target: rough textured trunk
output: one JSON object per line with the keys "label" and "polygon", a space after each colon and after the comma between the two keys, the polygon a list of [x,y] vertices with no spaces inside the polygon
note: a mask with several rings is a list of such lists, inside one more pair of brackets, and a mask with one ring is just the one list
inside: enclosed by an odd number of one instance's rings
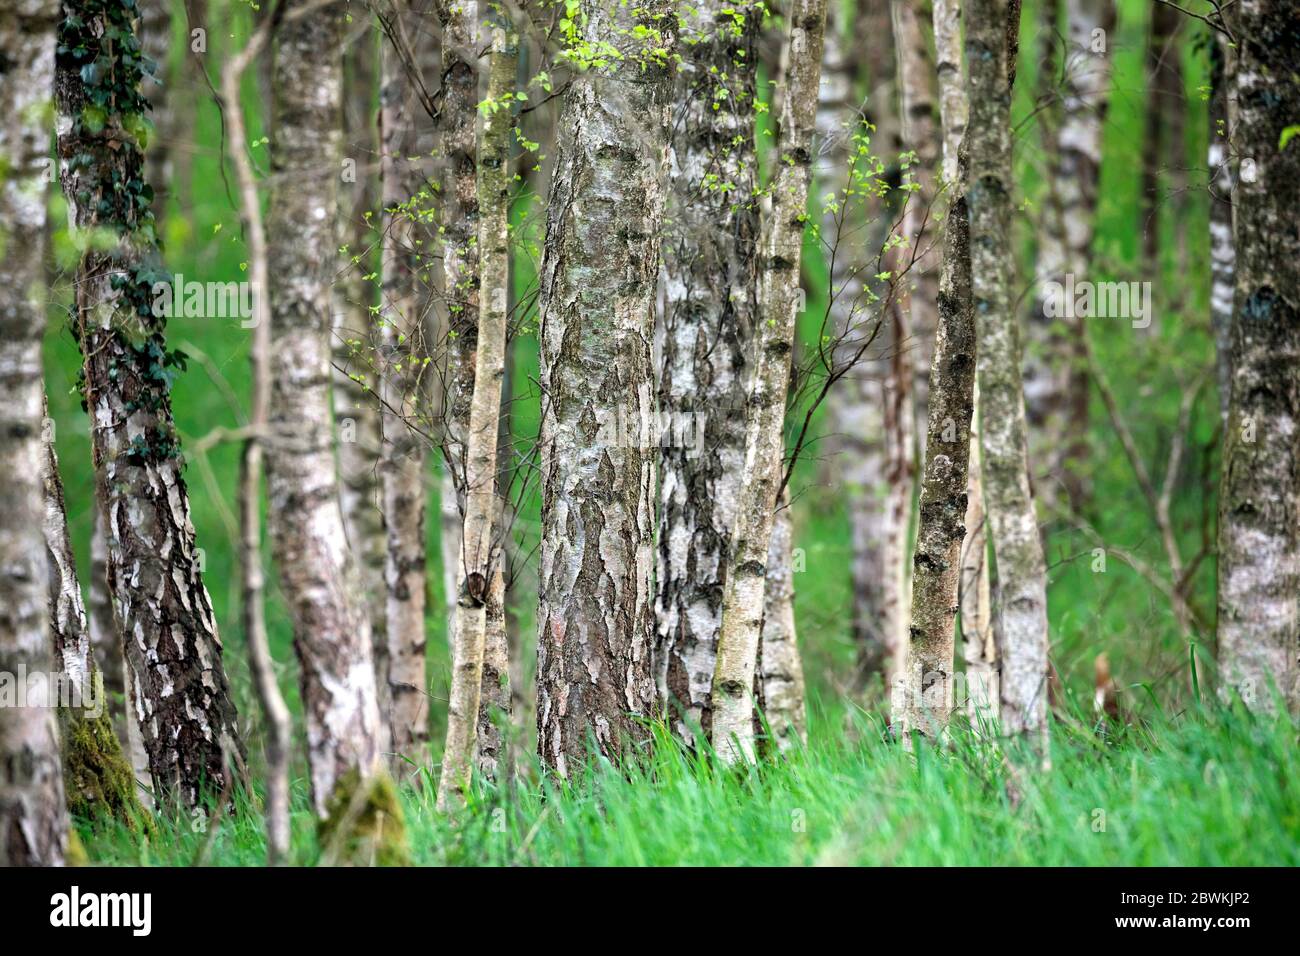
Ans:
{"label": "rough textured trunk", "polygon": [[611,43],[623,56],[575,76],[565,96],[549,198],[540,295],[542,525],[538,623],[538,748],[543,760],[563,776],[585,759],[589,734],[605,755],[615,755],[626,740],[641,740],[656,698],[652,669],[653,601],[654,468],[657,443],[652,355],[653,303],[658,272],[676,23],[667,0],[652,0],[634,11],[597,0],[583,0],[578,30],[586,43]]}
{"label": "rough textured trunk", "polygon": [[809,184],[827,0],[796,0],[789,13],[789,58],[777,136],[777,158],[761,228],[758,294],[759,333],[754,352],[756,365],[750,385],[746,424],[744,469],[729,557],[714,679],[712,743],[723,761],[753,760],[753,691],[764,605],[765,580],[773,522],[783,475],[784,417],[800,291],[800,263]]}
{"label": "rough textured trunk", "polygon": [[115,731],[135,775],[137,794],[143,807],[152,808],[152,779],[140,729],[130,703],[134,698],[130,670],[126,667],[123,642],[115,621],[111,596],[108,589],[108,548],[104,514],[101,504],[97,499],[94,503],[94,527],[91,541],[90,580],[88,584],[88,613],[90,640],[96,662],[104,683],[104,692],[112,712]]}
{"label": "rough textured trunk", "polygon": [[1108,38],[1115,25],[1112,0],[1066,0],[1068,25],[1058,123],[1050,129],[1050,180],[1040,237],[1037,266],[1038,296],[1028,324],[1032,359],[1027,363],[1024,390],[1036,473],[1049,476],[1035,487],[1043,497],[1053,497],[1059,483],[1076,509],[1084,507],[1088,488],[1076,465],[1087,455],[1089,387],[1082,345],[1082,318],[1053,317],[1054,291],[1064,286],[1067,274],[1082,282],[1091,275],[1091,251],[1097,205],[1103,129],[1110,94],[1110,46],[1096,50],[1094,32],[1101,29]]}
{"label": "rough textured trunk", "polygon": [[[359,573],[348,547],[340,506],[334,456],[334,425],[330,401],[330,283],[335,270],[337,187],[340,127],[342,5],[331,5],[282,24],[274,64],[275,117],[272,159],[275,176],[268,213],[272,380],[267,448],[272,549],[293,627],[306,725],[313,806],[325,818],[337,793],[377,772],[380,732],[368,617],[361,606]],[[307,0],[292,0],[289,14]]]}
{"label": "rough textured trunk", "polygon": [[355,176],[342,181],[339,194],[339,224],[342,274],[334,284],[333,349],[333,393],[341,504],[349,544],[358,563],[369,617],[384,749],[391,749],[388,737],[391,720],[391,702],[388,685],[385,566],[387,542],[380,486],[380,411],[374,357],[380,330],[376,322],[374,284],[365,278],[378,264],[373,252],[375,224],[365,216],[375,210],[379,199],[378,176],[373,172],[380,150],[373,106],[379,52],[370,29],[355,41],[344,57],[343,159],[353,161]]}
{"label": "rough textured trunk", "polygon": [[[48,130],[39,119],[53,87],[58,4],[47,0],[25,0],[0,12],[0,101],[7,105],[0,123],[0,162],[6,170],[0,189],[0,349],[0,541],[0,670],[9,675],[51,673],[46,596],[46,571],[43,560],[41,463],[44,409],[42,342],[45,326],[44,254],[46,230],[45,158],[48,150]],[[47,685],[24,705],[0,707],[0,866],[62,865],[68,835],[56,715]]]}
{"label": "rough textured trunk", "polygon": [[1014,61],[1008,56],[1017,17],[1008,17],[1008,0],[971,0],[966,40],[970,104],[968,201],[973,295],[978,337],[978,378],[981,397],[981,447],[985,500],[998,573],[998,607],[1002,638],[1001,721],[1004,732],[1027,735],[1045,758],[1048,649],[1045,566],[1028,477],[1025,416],[1020,371],[1021,349],[1011,290],[1011,254],[1010,227],[1012,195],[1009,105]]}
{"label": "rough textured trunk", "polygon": [[51,427],[43,430],[41,473],[44,494],[43,531],[48,562],[47,593],[50,632],[55,658],[53,672],[66,684],[67,697],[59,700],[64,781],[68,810],[76,816],[113,816],[132,829],[141,813],[133,770],[125,757],[106,704],[103,682],[94,664],[89,627],[68,526],[64,493]]}
{"label": "rough textured trunk", "polygon": [[219,91],[225,121],[228,125],[227,150],[237,175],[241,221],[248,245],[249,279],[254,288],[252,341],[250,346],[251,386],[249,426],[256,431],[245,443],[241,460],[239,513],[240,517],[241,615],[254,687],[266,724],[266,778],[265,810],[268,866],[283,863],[290,849],[289,789],[288,768],[291,726],[290,715],[276,678],[266,625],[261,503],[266,440],[270,413],[271,377],[271,313],[268,300],[269,264],[266,233],[257,185],[246,145],[248,137],[240,95],[242,76],[266,45],[271,28],[265,21],[242,50],[223,61]]}
{"label": "rough textured trunk", "polygon": [[959,196],[950,204],[945,222],[944,258],[939,297],[939,321],[930,375],[930,407],[915,556],[905,700],[901,729],[936,738],[945,734],[953,703],[954,628],[962,570],[962,546],[967,533],[968,488],[976,354],[975,322],[970,274],[969,218],[964,196]]}
{"label": "rough textured trunk", "polygon": [[1146,119],[1142,155],[1140,234],[1143,238],[1143,252],[1148,268],[1156,266],[1160,248],[1161,173],[1168,179],[1168,196],[1174,207],[1174,225],[1182,248],[1184,196],[1186,184],[1185,135],[1185,96],[1181,57],[1180,31],[1184,17],[1180,11],[1163,3],[1151,4],[1151,17],[1146,54]]}
{"label": "rough textured trunk", "polygon": [[771,744],[781,753],[806,742],[805,684],[798,646],[794,608],[794,529],[787,488],[774,518],[769,548],[759,660],[759,672],[764,716],[772,736]]}
{"label": "rough textured trunk", "polygon": [[1300,207],[1300,150],[1295,142],[1281,148],[1282,133],[1300,116],[1300,85],[1293,74],[1300,59],[1300,25],[1292,4],[1281,0],[1244,0],[1237,6],[1235,31],[1239,41],[1236,75],[1238,116],[1232,139],[1241,156],[1254,162],[1254,176],[1242,174],[1236,187],[1236,275],[1232,340],[1231,396],[1223,455],[1218,536],[1218,642],[1223,682],[1261,710],[1271,710],[1274,686],[1293,713],[1300,707],[1300,689],[1297,685],[1297,634],[1300,630],[1300,236],[1295,227],[1295,210]]}
{"label": "rough textured trunk", "polygon": [[1225,37],[1215,34],[1210,48],[1211,78],[1207,162],[1209,168],[1211,285],[1210,307],[1212,328],[1216,347],[1216,376],[1221,416],[1226,427],[1231,388],[1232,318],[1235,281],[1235,255],[1232,194],[1234,181],[1230,155],[1229,96],[1235,96],[1232,59],[1235,54]]}
{"label": "rough textured trunk", "polygon": [[[142,61],[128,10],[104,0],[79,0],[64,5],[69,17],[61,25],[56,87],[61,175],[73,227],[108,231],[116,236],[115,248],[85,252],[76,275],[75,327],[83,357],[83,397],[92,419],[92,446],[100,504],[106,512],[109,586],[131,676],[131,707],[148,756],[156,794],[168,793],[190,806],[226,786],[233,754],[242,758],[215,619],[199,567],[178,438],[172,420],[169,392],[175,358],[167,348],[154,285],[164,275],[157,266],[150,189],[142,178],[143,158],[135,134],[148,108],[139,91]],[[105,98],[110,103],[102,126],[85,122],[84,104]],[[108,71],[88,68],[96,62],[112,64]]]}
{"label": "rough textured trunk", "polygon": [[[505,17],[494,22],[484,18],[485,32],[490,32],[492,47],[483,122],[477,154],[478,268],[482,301],[477,323],[473,389],[465,437],[465,506],[458,571],[459,578],[452,648],[453,656],[447,730],[437,804],[445,811],[465,798],[477,752],[477,737],[486,680],[485,651],[490,616],[503,643],[504,609],[500,606],[501,592],[495,587],[500,572],[502,535],[497,520],[500,510],[497,492],[499,426],[507,328],[509,270],[509,160],[519,42]],[[495,687],[489,689],[499,706],[500,670]]]}
{"label": "rough textured trunk", "polygon": [[[388,647],[387,691],[391,707],[390,730],[395,769],[427,763],[429,705],[426,668],[426,517],[428,496],[426,482],[432,369],[427,314],[429,298],[423,278],[433,236],[425,223],[433,201],[422,154],[427,145],[418,134],[417,91],[391,42],[384,42],[381,54],[381,173],[383,200],[381,355],[382,432],[380,478],[386,534],[386,623]],[[397,24],[409,39],[417,63],[428,65],[432,52],[426,37],[431,26],[425,4],[416,10],[405,5]]]}
{"label": "rough textured trunk", "polygon": [[755,327],[757,221],[754,129],[759,11],[751,6],[708,0],[684,24],[682,40],[684,63],[677,80],[678,107],[672,145],[671,233],[663,247],[667,302],[658,336],[662,355],[658,385],[660,413],[666,432],[661,437],[655,647],[656,680],[661,702],[677,734],[693,741],[696,726],[707,735],[711,724],[710,696],[725,582],[726,555],[744,463],[744,377]]}

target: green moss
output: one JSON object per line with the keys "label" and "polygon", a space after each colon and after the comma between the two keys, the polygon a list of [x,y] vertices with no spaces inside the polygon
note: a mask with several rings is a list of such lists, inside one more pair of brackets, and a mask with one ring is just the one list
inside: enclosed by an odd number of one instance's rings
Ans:
{"label": "green moss", "polygon": [[384,772],[363,780],[354,769],[339,779],[329,803],[326,819],[321,823],[319,832],[323,863],[337,865],[374,866],[409,866],[411,860],[406,838],[403,813],[392,778]]}
{"label": "green moss", "polygon": [[134,775],[114,732],[111,719],[106,710],[96,715],[82,708],[65,708],[60,711],[63,746],[63,758],[67,808],[73,816],[85,819],[113,818],[134,831],[149,829],[149,820],[136,796]]}
{"label": "green moss", "polygon": [[90,866],[90,861],[86,850],[75,828],[70,826],[68,835],[67,846],[65,852],[65,865],[72,867]]}

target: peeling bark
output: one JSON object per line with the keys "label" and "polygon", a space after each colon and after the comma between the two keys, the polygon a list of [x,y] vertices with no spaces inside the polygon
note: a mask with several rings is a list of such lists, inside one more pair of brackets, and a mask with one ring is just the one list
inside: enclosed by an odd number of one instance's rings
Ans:
{"label": "peeling bark", "polygon": [[1272,711],[1274,687],[1293,714],[1300,709],[1300,679],[1297,674],[1297,636],[1300,631],[1300,239],[1294,217],[1300,205],[1300,150],[1295,142],[1280,148],[1281,133],[1300,116],[1300,86],[1294,67],[1300,60],[1300,25],[1292,4],[1281,0],[1241,0],[1235,11],[1239,48],[1236,66],[1237,120],[1232,137],[1244,161],[1253,164],[1253,176],[1243,172],[1236,185],[1236,275],[1232,340],[1231,398],[1223,453],[1218,536],[1218,639],[1222,680],[1255,708]]}
{"label": "peeling bark", "polygon": [[1004,732],[1028,737],[1031,745],[1046,761],[1048,642],[1045,567],[1028,475],[1025,414],[1020,372],[1021,352],[1010,287],[1012,263],[1010,233],[1012,194],[1009,106],[1014,63],[1008,41],[1017,19],[1006,0],[971,0],[966,43],[970,102],[968,203],[973,297],[979,349],[977,371],[981,400],[981,447],[985,500],[998,574],[998,608],[1002,635],[1001,725]]}
{"label": "peeling bark", "polygon": [[684,62],[676,83],[677,107],[671,156],[670,235],[663,247],[667,302],[660,331],[659,408],[668,433],[661,437],[655,647],[656,681],[662,705],[677,734],[690,742],[697,726],[707,736],[711,723],[710,697],[725,581],[726,555],[744,463],[745,375],[755,331],[758,214],[754,131],[758,35],[763,14],[752,5],[708,0],[685,20],[681,40]]}
{"label": "peeling bark", "polygon": [[[199,567],[178,438],[171,416],[169,361],[162,320],[154,314],[152,285],[160,275],[148,188],[142,178],[143,156],[133,132],[148,105],[139,93],[140,55],[127,11],[101,0],[66,2],[55,83],[62,185],[74,229],[110,231],[118,237],[113,250],[89,249],[83,256],[76,276],[75,327],[83,357],[83,396],[92,418],[92,446],[100,504],[107,516],[108,574],[118,632],[123,634],[132,708],[148,756],[156,797],[166,793],[190,807],[203,801],[205,792],[218,793],[243,754],[224,668],[217,626]],[[107,56],[115,69],[91,77],[117,85],[102,127],[94,128],[82,119],[89,92],[82,66]],[[104,38],[110,28],[118,33],[114,42]]]}
{"label": "peeling bark", "polygon": [[[44,431],[42,341],[46,323],[43,263],[46,231],[45,157],[48,151],[48,130],[39,119],[53,87],[58,4],[47,0],[23,0],[0,11],[0,101],[7,105],[0,122],[0,164],[6,169],[0,187],[0,472],[5,477],[0,486],[0,670],[9,675],[50,674],[51,665],[42,528],[42,436]],[[56,715],[48,685],[24,706],[0,707],[0,866],[54,866],[63,864],[68,832]]]}
{"label": "peeling bark", "polygon": [[328,5],[300,18],[288,18],[308,0],[291,0],[279,34],[274,66],[275,116],[272,156],[274,177],[267,222],[272,323],[271,378],[267,456],[272,548],[293,626],[305,716],[313,807],[324,820],[337,790],[347,779],[368,778],[378,770],[380,732],[369,622],[361,604],[359,575],[344,532],[334,457],[334,424],[330,400],[330,283],[335,269],[337,189],[340,128],[342,4]]}
{"label": "peeling bark", "polygon": [[714,678],[712,743],[723,761],[754,760],[753,689],[759,651],[767,567],[773,522],[783,475],[784,415],[799,302],[801,250],[807,205],[827,0],[795,0],[789,16],[789,63],[778,128],[777,157],[761,226],[758,297],[759,335],[755,347],[756,365],[750,387],[746,424],[745,463],[728,566]]}
{"label": "peeling bark", "polygon": [[597,0],[583,0],[578,31],[586,42],[613,45],[622,55],[574,77],[565,95],[549,199],[540,293],[542,533],[538,620],[538,750],[544,762],[563,776],[578,768],[586,756],[589,734],[602,754],[614,756],[626,741],[642,741],[656,698],[652,671],[653,605],[654,464],[657,444],[652,350],[654,294],[658,271],[676,20],[668,0],[651,0],[635,10]]}

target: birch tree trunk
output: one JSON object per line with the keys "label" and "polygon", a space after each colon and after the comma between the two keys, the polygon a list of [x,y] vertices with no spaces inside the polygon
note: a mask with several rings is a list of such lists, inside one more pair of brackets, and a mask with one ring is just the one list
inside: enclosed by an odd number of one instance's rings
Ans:
{"label": "birch tree trunk", "polygon": [[[417,133],[417,91],[391,42],[384,43],[381,54],[381,174],[383,197],[381,352],[382,433],[380,479],[387,538],[385,572],[388,651],[387,692],[390,698],[393,766],[396,771],[411,761],[422,767],[428,759],[428,693],[426,667],[426,519],[428,492],[426,484],[430,387],[433,371],[427,323],[428,283],[422,281],[434,235],[424,224],[434,203],[421,153],[426,146]],[[395,24],[409,39],[417,65],[427,65],[431,55],[427,35],[431,25],[426,6],[401,3]]]}
{"label": "birch tree trunk", "polygon": [[244,445],[240,473],[240,530],[241,614],[254,687],[266,724],[266,786],[265,809],[268,866],[283,863],[290,849],[289,787],[288,770],[291,718],[277,681],[266,625],[261,515],[262,483],[271,397],[271,313],[268,294],[269,266],[266,233],[257,185],[247,150],[248,137],[240,95],[242,76],[265,47],[274,24],[264,20],[243,49],[223,61],[220,83],[221,110],[228,126],[227,151],[235,169],[239,189],[241,221],[248,244],[249,278],[254,290],[252,340],[250,347],[251,387],[249,426],[256,431]]}
{"label": "birch tree trunk", "polygon": [[105,695],[112,712],[115,731],[134,773],[137,797],[144,809],[152,809],[152,779],[140,729],[131,703],[134,699],[130,670],[126,666],[122,637],[117,628],[108,587],[108,549],[103,506],[97,499],[94,503],[94,528],[92,533],[87,604],[90,640],[97,667],[102,675]]}
{"label": "birch tree trunk", "polygon": [[765,581],[774,516],[783,475],[784,412],[799,305],[801,248],[806,215],[827,0],[795,0],[789,15],[789,63],[778,128],[775,170],[763,214],[759,255],[758,316],[760,324],[746,422],[745,463],[728,566],[714,677],[712,742],[723,762],[754,760],[753,691],[765,596]]}
{"label": "birch tree trunk", "polygon": [[[0,124],[0,163],[7,170],[0,185],[0,356],[0,541],[0,670],[10,675],[50,674],[51,664],[43,555],[41,474],[43,419],[42,343],[45,326],[44,254],[46,230],[46,161],[49,134],[40,119],[53,87],[58,4],[47,0],[25,0],[0,12],[0,99],[7,107]],[[0,707],[0,866],[54,866],[63,864],[68,833],[56,716],[48,685],[24,706]]]}
{"label": "birch tree trunk", "polygon": [[[70,222],[76,229],[107,231],[117,237],[113,249],[92,248],[84,253],[76,276],[75,327],[84,361],[84,399],[92,418],[92,446],[99,497],[108,524],[108,580],[130,674],[131,706],[147,753],[156,797],[166,793],[192,807],[225,786],[232,762],[243,757],[222,660],[222,646],[198,562],[178,438],[173,425],[169,393],[175,358],[167,349],[156,284],[160,281],[149,185],[142,179],[143,158],[136,135],[148,107],[139,90],[142,60],[129,10],[100,0],[77,0],[66,4],[57,68],[58,148]],[[103,124],[86,122],[86,103],[108,101]]]}
{"label": "birch tree trunk", "polygon": [[1210,215],[1211,322],[1216,348],[1216,373],[1221,417],[1226,428],[1231,389],[1232,322],[1235,279],[1235,255],[1232,193],[1234,184],[1230,153],[1229,96],[1235,96],[1232,58],[1235,54],[1225,37],[1215,34],[1210,48],[1211,78],[1207,162],[1209,173]]}
{"label": "birch tree trunk", "polygon": [[931,370],[930,405],[923,481],[921,489],[911,611],[910,640],[906,673],[907,693],[901,727],[905,734],[914,730],[929,738],[940,738],[945,734],[953,704],[954,628],[962,570],[962,548],[967,528],[970,449],[976,363],[976,335],[971,283],[969,219],[965,196],[959,194],[949,207],[945,225],[944,261],[939,294],[939,321]]}
{"label": "birch tree trunk", "polygon": [[[967,710],[976,726],[986,726],[997,721],[999,695],[997,679],[1000,668],[990,613],[991,593],[980,447],[978,383],[973,381],[964,541],[962,547],[958,599],[965,666]],[[941,123],[943,134],[943,179],[955,191],[949,209],[962,197],[967,245],[965,254],[950,259],[946,224],[944,270],[955,270],[949,277],[941,276],[941,304],[950,280],[952,289],[965,287],[969,297],[969,210],[964,205],[965,178],[958,155],[966,130],[969,111],[963,65],[961,27],[961,0],[935,0],[933,11],[936,58],[939,78]]]}
{"label": "birch tree trunk", "polygon": [[668,0],[651,0],[635,10],[598,0],[582,0],[576,25],[579,44],[609,44],[621,53],[575,76],[565,95],[549,198],[540,292],[542,531],[538,621],[538,750],[547,765],[565,776],[585,759],[589,734],[602,754],[614,756],[626,742],[643,740],[647,731],[637,718],[650,715],[656,702],[653,675],[653,487],[657,439],[652,352],[654,294],[658,271],[676,24]]}
{"label": "birch tree trunk", "polygon": [[337,451],[342,513],[349,544],[359,566],[366,609],[370,617],[383,750],[390,751],[391,701],[389,692],[385,567],[387,543],[380,483],[380,411],[374,355],[380,331],[376,322],[374,285],[365,277],[376,269],[374,226],[367,216],[379,203],[378,175],[373,172],[381,151],[372,103],[378,80],[378,54],[373,29],[368,28],[345,53],[343,123],[344,161],[354,164],[340,185],[339,224],[342,274],[334,286],[332,398],[338,431]]}
{"label": "birch tree trunk", "polygon": [[[492,46],[483,124],[477,154],[478,266],[482,301],[478,316],[472,397],[465,437],[465,511],[461,537],[460,576],[452,645],[453,658],[447,730],[437,804],[444,811],[465,800],[477,751],[477,737],[485,676],[485,651],[489,615],[503,639],[504,615],[496,585],[500,570],[502,537],[495,521],[499,512],[497,451],[507,328],[509,268],[509,183],[508,168],[518,56],[517,38],[504,13],[483,25],[490,29]],[[498,608],[490,612],[494,591]]]}
{"label": "birch tree trunk", "polygon": [[970,0],[966,44],[970,102],[968,202],[973,296],[979,351],[977,370],[981,399],[981,447],[985,500],[998,572],[998,605],[1002,638],[1001,725],[1005,732],[1026,737],[1046,762],[1048,642],[1045,567],[1028,476],[1025,416],[1020,371],[1021,350],[1011,294],[1011,147],[1009,108],[1014,63],[1009,50],[1019,17],[1008,14],[1008,0]]}
{"label": "birch tree trunk", "polygon": [[330,401],[330,282],[335,269],[337,190],[340,128],[342,5],[334,4],[291,19],[307,0],[291,0],[280,31],[274,66],[275,119],[272,155],[274,177],[268,216],[272,376],[267,453],[272,549],[293,625],[305,717],[313,804],[319,817],[324,818],[345,787],[370,778],[378,771],[380,729],[368,617],[361,606],[359,577],[344,531],[334,460],[334,425]]}
{"label": "birch tree trunk", "polygon": [[805,684],[794,615],[794,531],[788,489],[783,494],[774,518],[768,557],[760,647],[760,681],[764,716],[773,738],[771,742],[780,753],[806,743]]}
{"label": "birch tree trunk", "polygon": [[934,0],[932,7],[936,70],[938,78],[940,114],[943,144],[942,157],[942,179],[949,184],[958,184],[958,152],[965,135],[969,110],[967,102],[962,57],[962,0]]}
{"label": "birch tree trunk", "polygon": [[1054,496],[1058,481],[1075,509],[1082,509],[1088,497],[1087,483],[1077,467],[1087,456],[1089,388],[1082,341],[1082,318],[1059,318],[1060,306],[1052,300],[1056,290],[1065,285],[1067,274],[1082,282],[1090,273],[1101,164],[1102,134],[1108,106],[1111,74],[1109,44],[1115,18],[1112,0],[1067,0],[1068,38],[1065,47],[1059,126],[1049,132],[1052,138],[1049,197],[1046,205],[1037,265],[1038,297],[1029,325],[1040,359],[1028,363],[1024,389],[1036,471],[1051,478],[1037,485],[1044,497]]}
{"label": "birch tree trunk", "polygon": [[1218,538],[1218,639],[1222,679],[1249,704],[1265,712],[1273,710],[1273,688],[1293,714],[1300,708],[1297,668],[1297,635],[1300,631],[1300,343],[1300,238],[1294,226],[1295,209],[1300,208],[1300,150],[1294,142],[1282,147],[1283,132],[1300,116],[1300,86],[1293,75],[1300,58],[1300,31],[1293,5],[1283,0],[1242,0],[1235,11],[1238,48],[1236,75],[1238,118],[1232,135],[1244,162],[1235,193],[1236,259],[1230,406],[1223,453]]}
{"label": "birch tree trunk", "polygon": [[758,35],[763,14],[754,5],[707,0],[685,21],[681,44],[685,61],[675,86],[681,105],[672,146],[671,232],[663,247],[667,302],[660,337],[659,406],[668,433],[661,437],[655,646],[656,680],[663,707],[677,734],[693,742],[695,727],[707,735],[711,724],[710,697],[726,570],[726,555],[744,463],[744,378],[755,327],[757,220],[754,130]]}

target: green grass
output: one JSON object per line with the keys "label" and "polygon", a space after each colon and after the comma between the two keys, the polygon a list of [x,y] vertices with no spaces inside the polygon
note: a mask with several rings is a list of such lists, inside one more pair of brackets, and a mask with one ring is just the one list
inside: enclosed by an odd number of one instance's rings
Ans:
{"label": "green grass", "polygon": [[[885,739],[877,722],[858,713],[835,718],[816,712],[808,749],[753,769],[726,770],[707,757],[688,754],[660,733],[652,755],[619,768],[602,763],[568,788],[540,782],[531,760],[507,789],[480,788],[476,802],[454,825],[433,810],[430,788],[403,787],[407,830],[416,863],[457,865],[1300,865],[1300,759],[1294,725],[1218,708],[1105,737],[1078,723],[1055,723],[1051,771],[1022,774],[1021,799],[1014,806],[1007,794],[1007,769],[994,750],[961,733],[947,751],[925,750],[915,756]],[[80,827],[91,861],[113,865],[257,865],[265,858],[259,813],[245,805],[204,831],[189,817],[162,823],[155,838],[143,842],[124,829]],[[311,865],[320,857],[303,779],[295,783],[294,863]]]}

